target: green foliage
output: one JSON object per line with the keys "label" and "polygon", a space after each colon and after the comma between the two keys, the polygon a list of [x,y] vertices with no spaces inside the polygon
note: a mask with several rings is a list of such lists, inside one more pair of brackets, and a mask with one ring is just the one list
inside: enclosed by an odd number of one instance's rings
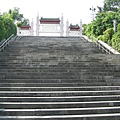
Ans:
{"label": "green foliage", "polygon": [[97,37],[100,35],[103,35],[103,33],[106,29],[114,27],[113,26],[113,20],[115,17],[116,13],[114,12],[100,12],[98,15],[97,13],[96,20],[93,21],[89,24],[85,26],[84,24],[83,28],[84,26],[84,32],[87,36],[91,36],[89,35]]}
{"label": "green foliage", "polygon": [[110,45],[112,45],[112,44],[111,40],[114,33],[113,28],[110,28],[103,32],[103,35],[98,36],[98,39],[101,40]]}
{"label": "green foliage", "polygon": [[20,14],[19,11],[20,9],[15,7],[12,11],[11,8],[8,13],[10,14],[10,16],[14,21],[14,22],[18,21],[22,21],[23,17],[23,14]]}
{"label": "green foliage", "polygon": [[120,0],[104,0],[104,10],[107,11],[117,11],[118,9],[119,7],[120,9]]}
{"label": "green foliage", "polygon": [[17,23],[17,27],[25,26],[29,26],[30,24],[29,23],[29,19],[24,18],[22,21]]}
{"label": "green foliage", "polygon": [[[102,7],[98,7],[99,11],[96,16],[96,20],[95,20],[88,24],[84,24],[83,26],[84,30],[83,29],[83,34],[89,37],[90,38],[98,38],[96,39],[101,40],[103,41],[120,51],[120,23],[120,0],[104,0],[104,5],[102,9]],[[118,32],[114,33],[113,28],[113,20],[116,19],[117,23],[117,31]]]}
{"label": "green foliage", "polygon": [[15,25],[13,20],[10,16],[10,15],[6,13],[6,14],[3,15],[3,19],[4,25],[5,31],[4,29],[5,34],[4,38],[8,38],[9,36],[13,34],[16,35],[16,31],[17,33],[16,29],[16,25]]}
{"label": "green foliage", "polygon": [[116,35],[115,33],[112,39],[112,44],[113,48],[114,48],[120,52],[120,33],[117,32]]}
{"label": "green foliage", "polygon": [[92,24],[87,24],[89,25],[83,25],[84,29],[83,30],[83,34],[85,34],[86,36],[86,33],[88,37],[90,37],[92,33]]}
{"label": "green foliage", "polygon": [[120,32],[120,22],[117,26],[117,32]]}
{"label": "green foliage", "polygon": [[117,32],[113,35],[112,40],[112,46],[120,52],[120,24],[118,24],[117,27]]}
{"label": "green foliage", "polygon": [[5,37],[7,39],[10,35],[15,34],[16,34],[17,30],[16,29],[16,25],[15,25],[13,20],[10,16],[9,14],[5,13],[2,15],[0,15],[0,32],[1,30],[0,35],[0,41],[4,39]]}
{"label": "green foliage", "polygon": [[0,42],[3,38],[4,39],[5,35],[5,31],[6,33],[4,25],[4,20],[2,15],[0,15]]}
{"label": "green foliage", "polygon": [[0,41],[4,39],[5,37],[6,39],[13,34],[16,35],[17,31],[17,27],[15,23],[19,22],[18,23],[17,25],[19,26],[24,25],[29,25],[29,20],[23,17],[23,16],[24,15],[19,13],[19,8],[15,8],[12,10],[11,8],[9,11],[2,14],[0,14]]}

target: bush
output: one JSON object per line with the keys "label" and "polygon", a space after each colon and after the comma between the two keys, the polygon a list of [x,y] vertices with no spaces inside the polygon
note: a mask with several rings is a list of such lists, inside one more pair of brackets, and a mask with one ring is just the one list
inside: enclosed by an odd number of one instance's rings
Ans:
{"label": "bush", "polygon": [[10,15],[5,13],[2,15],[0,15],[0,32],[1,30],[0,35],[0,41],[4,39],[5,37],[6,39],[13,34],[16,35],[17,31],[16,24],[15,26],[13,19],[9,16]]}

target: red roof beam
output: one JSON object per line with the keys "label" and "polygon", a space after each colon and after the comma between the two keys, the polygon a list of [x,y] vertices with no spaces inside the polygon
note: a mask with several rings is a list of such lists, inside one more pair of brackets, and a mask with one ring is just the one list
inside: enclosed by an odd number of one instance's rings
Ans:
{"label": "red roof beam", "polygon": [[40,24],[60,24],[60,20],[40,20]]}

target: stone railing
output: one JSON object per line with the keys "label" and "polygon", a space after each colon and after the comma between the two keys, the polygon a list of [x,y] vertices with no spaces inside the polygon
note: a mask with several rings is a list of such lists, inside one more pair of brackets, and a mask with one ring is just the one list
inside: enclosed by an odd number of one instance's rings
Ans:
{"label": "stone railing", "polygon": [[15,40],[20,40],[23,36],[17,36],[16,35]]}
{"label": "stone railing", "polygon": [[0,42],[0,52],[4,50],[9,44],[11,42],[17,38],[19,36],[15,36],[13,33],[7,40],[5,39]]}
{"label": "stone railing", "polygon": [[88,36],[82,35],[81,35],[81,38],[85,41],[92,42],[94,42],[87,37]]}
{"label": "stone railing", "polygon": [[101,49],[107,53],[108,54],[120,54],[120,53],[113,48],[111,47],[107,44],[100,40],[95,39],[94,41],[90,40],[87,36],[83,35],[82,36],[83,40],[86,41],[95,43],[99,48],[100,49]]}
{"label": "stone railing", "polygon": [[99,49],[105,50],[104,51],[108,54],[120,54],[120,53],[111,47],[107,44],[100,40],[98,40],[97,42],[96,40],[96,45],[98,45]]}

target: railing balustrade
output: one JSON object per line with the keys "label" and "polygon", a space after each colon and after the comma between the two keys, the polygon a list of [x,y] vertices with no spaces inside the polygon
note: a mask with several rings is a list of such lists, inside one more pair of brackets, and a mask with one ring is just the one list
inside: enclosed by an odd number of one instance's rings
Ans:
{"label": "railing balustrade", "polygon": [[13,33],[8,39],[5,39],[0,42],[0,52],[4,50],[9,44],[11,42],[14,40],[17,40],[21,38],[19,36],[15,36]]}
{"label": "railing balustrade", "polygon": [[[120,54],[120,53],[113,48],[111,47],[107,44],[100,40],[97,40],[97,39],[94,41],[93,41],[87,38],[89,37],[86,36],[81,36],[89,42],[92,42],[96,44],[99,48],[100,49],[101,49],[107,53],[108,54]],[[115,45],[115,49],[118,45],[120,45],[119,43],[116,47]],[[84,41],[85,41],[85,40],[84,39]]]}

